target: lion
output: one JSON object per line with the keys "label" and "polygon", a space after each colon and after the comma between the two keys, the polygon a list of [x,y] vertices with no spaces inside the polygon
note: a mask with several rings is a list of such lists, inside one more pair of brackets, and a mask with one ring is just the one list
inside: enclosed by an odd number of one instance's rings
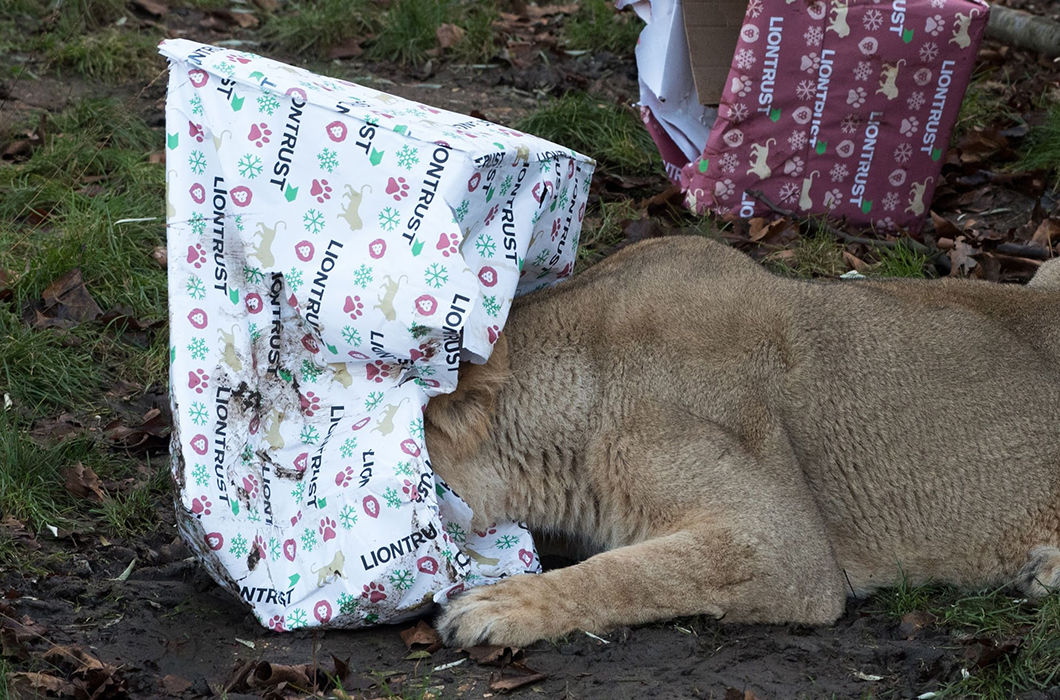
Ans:
{"label": "lion", "polygon": [[568,282],[518,299],[487,363],[462,366],[456,392],[431,399],[425,412],[426,440],[435,471],[473,508],[473,528],[501,519],[525,522],[534,530],[579,538],[599,552],[572,566],[473,589],[449,601],[435,623],[449,644],[521,645],[582,630],[592,631],[702,613],[730,622],[831,624],[843,613],[848,598],[902,582],[942,582],[971,587],[1011,584],[1031,598],[1060,586],[1060,262],[1047,262],[1026,288],[971,280],[875,280],[823,283],[776,277],[734,249],[699,237],[668,237],[633,245]]}

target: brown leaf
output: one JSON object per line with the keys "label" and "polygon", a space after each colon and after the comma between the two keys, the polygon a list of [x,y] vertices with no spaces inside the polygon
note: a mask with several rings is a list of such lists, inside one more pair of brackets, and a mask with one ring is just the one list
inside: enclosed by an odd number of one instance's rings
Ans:
{"label": "brown leaf", "polygon": [[181,695],[193,685],[192,682],[180,676],[169,674],[162,678],[161,682],[163,689],[167,695]]}
{"label": "brown leaf", "polygon": [[1048,218],[1042,221],[1036,229],[1030,240],[1050,250],[1053,247],[1054,243],[1060,241],[1060,220]]}
{"label": "brown leaf", "polygon": [[935,616],[925,611],[913,611],[902,616],[899,627],[899,631],[905,639],[910,640],[914,639],[919,631],[933,624],[936,620]]}
{"label": "brown leaf", "polygon": [[64,679],[49,674],[33,672],[16,672],[8,674],[7,680],[11,687],[13,697],[37,697],[42,693],[52,693],[61,697],[74,697],[78,695],[78,686]]}
{"label": "brown leaf", "polygon": [[133,4],[148,13],[157,17],[162,17],[167,13],[169,8],[164,3],[159,0],[133,0]]}
{"label": "brown leaf", "polygon": [[506,665],[521,654],[521,649],[516,647],[484,645],[478,645],[473,647],[465,648],[464,651],[468,653],[470,659],[476,663],[482,665]]}
{"label": "brown leaf", "polygon": [[955,239],[953,249],[948,252],[952,265],[951,276],[966,275],[979,263],[972,257],[980,252],[978,250],[965,242],[965,238],[962,236]]}
{"label": "brown leaf", "polygon": [[36,328],[60,327],[67,328],[75,326],[82,322],[94,320],[103,313],[85,286],[80,269],[75,268],[59,279],[51,283],[42,293],[42,304],[36,308],[32,325]]}
{"label": "brown leaf", "polygon": [[4,532],[6,536],[23,547],[31,551],[39,550],[41,546],[34,535],[25,528],[24,524],[12,516],[8,515],[0,522],[0,531]]}
{"label": "brown leaf", "polygon": [[938,214],[932,209],[930,216],[933,223],[936,236],[941,238],[944,237],[952,239],[956,239],[961,233],[960,229],[950,221]]}
{"label": "brown leaf", "polygon": [[529,674],[514,676],[497,676],[491,675],[489,686],[490,690],[504,692],[511,691],[548,678],[546,674],[538,672],[534,672]]}
{"label": "brown leaf", "polygon": [[169,433],[171,428],[169,419],[159,408],[151,408],[144,414],[139,425],[132,427],[124,425],[119,419],[115,419],[104,428],[104,433],[108,439],[127,448],[140,447],[147,449],[155,447],[160,447],[167,443]]}
{"label": "brown leaf", "polygon": [[850,266],[850,268],[860,273],[865,273],[869,266],[861,259],[848,251],[844,250],[842,253],[843,260]]}
{"label": "brown leaf", "polygon": [[466,34],[466,30],[458,25],[447,23],[441,23],[436,30],[436,37],[439,47],[443,49],[447,49],[457,45],[463,40]]}
{"label": "brown leaf", "polygon": [[401,631],[400,635],[408,650],[423,649],[430,653],[439,650],[443,645],[442,640],[436,631],[424,621],[420,620],[416,626]]}
{"label": "brown leaf", "polygon": [[104,501],[106,497],[102,490],[99,478],[90,467],[84,466],[79,460],[77,463],[65,468],[62,472],[65,481],[64,485],[67,491],[79,498],[90,500],[100,503]]}
{"label": "brown leaf", "polygon": [[329,58],[334,59],[338,59],[355,58],[361,56],[364,52],[359,39],[351,38],[333,47],[329,52]]}
{"label": "brown leaf", "polygon": [[1018,639],[997,640],[986,638],[977,638],[965,642],[964,656],[969,662],[973,668],[980,669],[998,663],[1004,658],[1012,656],[1018,652],[1022,645],[1022,640]]}
{"label": "brown leaf", "polygon": [[274,688],[283,685],[290,685],[295,687],[306,688],[311,687],[310,678],[311,674],[315,677],[312,666],[308,664],[298,665],[293,665],[272,664],[266,661],[262,661],[254,667],[253,672],[247,678],[247,682],[250,687],[255,689]]}
{"label": "brown leaf", "polygon": [[167,250],[165,246],[156,246],[152,251],[151,256],[162,269],[166,269],[168,265],[168,261]]}

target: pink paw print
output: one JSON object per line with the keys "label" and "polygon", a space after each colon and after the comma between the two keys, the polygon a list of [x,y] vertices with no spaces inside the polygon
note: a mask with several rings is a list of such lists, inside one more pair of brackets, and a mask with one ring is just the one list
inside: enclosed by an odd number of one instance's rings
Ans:
{"label": "pink paw print", "polygon": [[266,556],[266,550],[264,541],[263,536],[257,535],[254,541],[253,548],[257,551],[259,558],[264,559]]}
{"label": "pink paw print", "polygon": [[311,196],[315,197],[318,203],[322,203],[331,198],[331,194],[333,190],[326,179],[314,179],[310,191]]}
{"label": "pink paw print", "polygon": [[373,582],[368,585],[363,586],[362,598],[367,598],[372,603],[376,603],[387,598],[384,586],[375,582]]}
{"label": "pink paw print", "polygon": [[282,632],[284,629],[284,617],[277,615],[271,618],[268,623],[268,627],[272,630],[278,632]]}
{"label": "pink paw print", "polygon": [[436,246],[437,249],[442,251],[443,256],[447,257],[458,252],[459,238],[458,234],[452,233],[441,233]]}
{"label": "pink paw print", "polygon": [[204,128],[200,125],[189,121],[189,135],[194,138],[198,142],[203,142],[205,137]]}
{"label": "pink paw print", "polygon": [[209,515],[211,512],[212,502],[205,496],[193,498],[191,510],[193,515],[200,517],[203,515]]}
{"label": "pink paw print", "polygon": [[198,270],[207,261],[205,250],[201,244],[197,243],[188,247],[187,258],[187,262],[192,265]]}
{"label": "pink paw print", "polygon": [[302,518],[303,514],[300,509],[295,515],[291,517],[290,521],[292,526],[295,526]]}
{"label": "pink paw print", "polygon": [[256,146],[260,148],[265,144],[270,142],[271,131],[266,123],[259,123],[257,124],[252,124],[248,136],[248,140],[254,142]]}
{"label": "pink paw print", "polygon": [[409,479],[404,479],[402,490],[409,499],[411,501],[420,501],[421,495],[415,484],[413,484]]}
{"label": "pink paw print", "polygon": [[344,312],[349,314],[350,318],[355,320],[363,314],[364,305],[359,296],[351,296],[347,295],[344,307]]}
{"label": "pink paw print", "polygon": [[551,234],[551,238],[553,241],[556,239],[561,228],[561,223],[559,219],[553,221]]}
{"label": "pink paw print", "polygon": [[255,500],[257,496],[259,488],[259,482],[256,476],[252,475],[245,475],[242,480],[244,489],[246,491],[247,495],[250,500]]}
{"label": "pink paw print", "polygon": [[319,532],[321,535],[323,541],[326,542],[332,539],[336,536],[336,521],[330,517],[321,518],[319,525]]}
{"label": "pink paw print", "polygon": [[494,325],[486,329],[487,331],[488,337],[490,344],[496,343],[499,337],[500,330],[498,325]]}
{"label": "pink paw print", "polygon": [[366,366],[366,379],[380,383],[390,376],[391,365],[385,363],[381,360],[376,360],[375,362]]}
{"label": "pink paw print", "polygon": [[208,386],[208,375],[201,369],[197,369],[193,371],[189,371],[188,387],[196,391],[196,393],[202,394]]}
{"label": "pink paw print", "polygon": [[313,392],[308,392],[304,395],[300,395],[300,402],[302,410],[306,415],[311,417],[320,407],[320,398]]}
{"label": "pink paw print", "polygon": [[335,480],[336,485],[345,488],[351,484],[353,479],[353,468],[348,466],[341,471],[337,473]]}
{"label": "pink paw print", "polygon": [[474,530],[475,534],[481,537],[487,537],[485,536],[496,534],[497,531],[494,522],[494,524],[489,525],[485,531]]}
{"label": "pink paw print", "polygon": [[489,211],[486,216],[484,220],[484,224],[488,226],[499,211],[499,205],[494,205]]}
{"label": "pink paw print", "polygon": [[386,189],[386,193],[393,196],[395,201],[400,201],[409,196],[409,186],[403,177],[394,178],[390,176]]}

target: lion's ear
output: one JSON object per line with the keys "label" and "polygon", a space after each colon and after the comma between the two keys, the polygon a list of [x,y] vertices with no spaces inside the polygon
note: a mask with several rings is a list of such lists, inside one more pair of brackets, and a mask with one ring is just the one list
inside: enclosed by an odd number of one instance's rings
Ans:
{"label": "lion's ear", "polygon": [[487,436],[489,429],[496,396],[511,374],[507,340],[503,332],[494,346],[492,354],[485,364],[478,365],[467,363],[461,365],[458,384],[454,392],[433,397],[427,405],[425,419],[428,435],[429,449],[435,454],[440,446],[448,459],[458,459],[470,455]]}

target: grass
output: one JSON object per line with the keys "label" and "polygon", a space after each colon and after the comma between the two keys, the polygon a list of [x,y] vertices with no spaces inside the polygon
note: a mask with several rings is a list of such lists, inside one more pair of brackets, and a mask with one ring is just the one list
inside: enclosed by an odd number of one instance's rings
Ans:
{"label": "grass", "polygon": [[880,261],[872,266],[869,276],[876,277],[923,278],[928,276],[927,272],[931,261],[927,255],[900,242],[893,247],[880,247],[879,252]]}
{"label": "grass", "polygon": [[1042,124],[1031,128],[1021,152],[1020,159],[1012,166],[1014,170],[1043,170],[1048,171],[1053,175],[1052,187],[1060,190],[1060,104],[1053,104],[1046,113],[1045,119]]}
{"label": "grass", "polygon": [[355,40],[378,31],[381,25],[381,15],[376,4],[367,0],[303,0],[291,4],[286,12],[270,16],[263,28],[262,36],[265,40],[290,52],[297,54],[312,53],[318,58],[325,58],[331,50],[351,40]]}
{"label": "grass", "polygon": [[598,174],[640,177],[663,173],[661,161],[653,142],[632,109],[582,93],[569,93],[563,97],[548,101],[533,113],[518,122],[516,128],[560,144],[596,159]]}
{"label": "grass", "polygon": [[565,24],[563,34],[564,42],[568,50],[580,50],[596,53],[604,51],[622,55],[632,55],[644,24],[630,11],[618,12],[609,0],[583,0],[579,4],[579,9]]}
{"label": "grass", "polygon": [[991,70],[974,75],[966,90],[954,128],[951,141],[955,142],[968,133],[980,129],[1005,121],[1015,121],[1018,115],[1008,103],[1009,88],[995,79]]}

